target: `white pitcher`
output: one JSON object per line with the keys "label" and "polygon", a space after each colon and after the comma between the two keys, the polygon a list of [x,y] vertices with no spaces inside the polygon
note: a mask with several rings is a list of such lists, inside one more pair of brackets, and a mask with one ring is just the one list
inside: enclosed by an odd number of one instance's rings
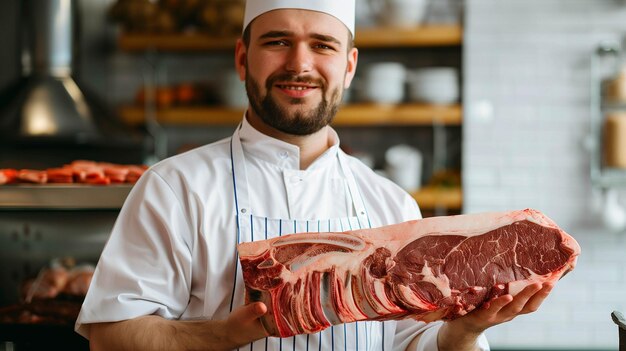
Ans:
{"label": "white pitcher", "polygon": [[408,192],[414,192],[420,189],[421,183],[423,157],[421,152],[417,149],[409,145],[401,144],[392,147],[387,150],[385,154],[385,172],[388,178]]}

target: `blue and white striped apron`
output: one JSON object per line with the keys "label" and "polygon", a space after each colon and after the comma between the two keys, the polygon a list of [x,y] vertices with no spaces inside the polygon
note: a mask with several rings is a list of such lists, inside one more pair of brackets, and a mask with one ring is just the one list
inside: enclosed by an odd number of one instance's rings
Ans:
{"label": "blue and white striped apron", "polygon": [[[343,218],[302,220],[269,218],[254,215],[254,209],[250,207],[249,192],[245,158],[239,134],[238,127],[231,140],[231,155],[237,223],[237,243],[258,240],[263,240],[298,232],[339,232],[366,228],[370,228],[370,222],[360,193],[353,175],[343,154],[338,151],[338,158],[349,189],[356,216]],[[260,351],[277,350],[391,350],[393,339],[389,337],[385,338],[385,324],[381,322],[371,322],[367,321],[332,326],[316,334],[301,335],[285,338],[269,337],[240,348],[240,350]],[[230,310],[244,303],[244,285],[238,256],[234,256],[236,260]]]}

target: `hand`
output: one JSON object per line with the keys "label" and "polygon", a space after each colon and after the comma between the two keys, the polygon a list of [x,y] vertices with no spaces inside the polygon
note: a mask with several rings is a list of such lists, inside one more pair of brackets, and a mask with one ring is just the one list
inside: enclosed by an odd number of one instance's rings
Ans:
{"label": "hand", "polygon": [[473,333],[481,333],[491,327],[511,320],[520,315],[535,312],[549,294],[553,287],[553,283],[535,283],[526,287],[514,297],[509,294],[500,296],[492,300],[484,306],[467,314],[467,315],[452,321],[448,322]]}
{"label": "hand", "polygon": [[514,297],[509,294],[495,298],[481,308],[475,310],[462,317],[446,322],[439,331],[438,340],[440,350],[474,350],[479,335],[489,328],[502,323],[510,321],[519,315],[530,313],[536,311],[549,294],[553,287],[553,283],[536,283],[530,285],[525,288]]}
{"label": "hand", "polygon": [[227,319],[223,321],[222,330],[224,336],[227,341],[233,345],[232,349],[243,346],[255,341],[269,336],[262,324],[260,318],[267,312],[267,308],[265,304],[261,302],[256,302],[248,305],[241,306],[233,310]]}

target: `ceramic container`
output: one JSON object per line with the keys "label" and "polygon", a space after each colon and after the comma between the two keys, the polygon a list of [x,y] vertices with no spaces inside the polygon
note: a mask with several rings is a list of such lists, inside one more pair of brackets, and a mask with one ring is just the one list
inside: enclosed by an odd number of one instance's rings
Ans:
{"label": "ceramic container", "polygon": [[450,67],[430,67],[411,70],[407,75],[408,91],[408,99],[415,102],[420,102],[434,104],[452,104],[458,102],[460,94],[457,69]]}
{"label": "ceramic container", "polygon": [[401,63],[391,62],[382,62],[371,64],[365,69],[365,73],[360,86],[362,98],[367,101],[377,103],[395,104],[403,101],[405,96],[406,68]]}

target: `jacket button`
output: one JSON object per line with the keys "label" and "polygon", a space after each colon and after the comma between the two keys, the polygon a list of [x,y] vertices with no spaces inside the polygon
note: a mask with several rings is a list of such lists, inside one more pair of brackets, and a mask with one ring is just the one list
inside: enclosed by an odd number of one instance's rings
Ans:
{"label": "jacket button", "polygon": [[290,182],[295,184],[296,183],[300,182],[303,180],[299,177],[297,176],[293,176],[290,178]]}

